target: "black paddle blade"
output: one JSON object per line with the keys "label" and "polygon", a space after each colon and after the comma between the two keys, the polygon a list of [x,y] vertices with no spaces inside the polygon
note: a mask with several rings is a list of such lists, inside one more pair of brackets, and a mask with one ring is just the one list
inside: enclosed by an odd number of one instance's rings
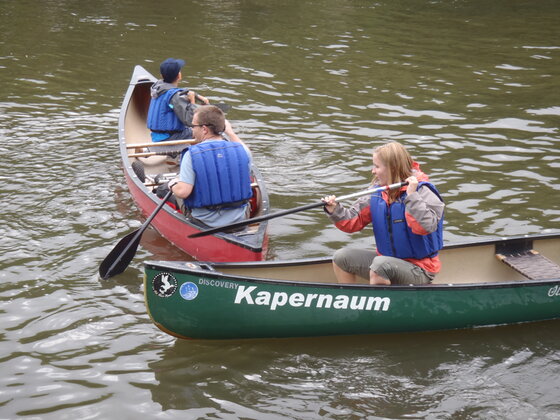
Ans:
{"label": "black paddle blade", "polygon": [[121,239],[118,243],[102,262],[99,267],[99,273],[102,279],[105,280],[115,275],[122,273],[128,266],[134,257],[139,244],[141,237],[138,230],[136,230]]}
{"label": "black paddle blade", "polygon": [[119,241],[119,242],[100,265],[99,269],[99,273],[102,279],[107,279],[112,276],[122,273],[127,267],[134,256],[139,245],[142,234],[161,209],[173,194],[170,189],[154,211],[143,224],[139,229],[129,234]]}
{"label": "black paddle blade", "polygon": [[213,105],[219,108],[222,112],[226,113],[230,110],[232,106],[228,104],[224,103],[213,103],[210,105]]}

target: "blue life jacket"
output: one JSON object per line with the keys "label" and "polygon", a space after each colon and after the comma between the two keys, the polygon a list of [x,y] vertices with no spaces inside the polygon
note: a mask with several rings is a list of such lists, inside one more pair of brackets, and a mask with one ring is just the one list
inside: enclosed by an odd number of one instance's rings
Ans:
{"label": "blue life jacket", "polygon": [[192,159],[193,169],[196,175],[195,185],[192,192],[185,201],[188,208],[235,208],[243,206],[252,196],[250,173],[250,159],[248,154],[241,144],[222,140],[212,140],[203,142],[190,147],[189,152]]}
{"label": "blue life jacket", "polygon": [[148,128],[153,131],[170,133],[175,132],[180,132],[185,129],[185,126],[174,113],[173,109],[170,105],[170,101],[173,95],[183,89],[175,88],[167,91],[156,98],[151,100],[148,112],[147,123]]}
{"label": "blue life jacket", "polygon": [[[395,257],[403,259],[407,258],[418,259],[437,256],[438,252],[443,246],[443,216],[439,222],[436,231],[426,235],[419,235],[412,232],[405,219],[405,204],[406,192],[400,195],[398,199],[389,206],[382,196],[381,192],[371,195],[370,207],[375,240],[377,251],[382,255]],[[443,201],[439,193],[433,184],[426,182],[420,182],[418,188],[424,186],[429,188]]]}

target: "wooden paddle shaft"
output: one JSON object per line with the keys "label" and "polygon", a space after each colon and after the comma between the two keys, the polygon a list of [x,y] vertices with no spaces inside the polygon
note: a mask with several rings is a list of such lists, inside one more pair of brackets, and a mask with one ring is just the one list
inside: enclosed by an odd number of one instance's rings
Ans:
{"label": "wooden paddle shaft", "polygon": [[132,148],[155,147],[166,146],[195,144],[197,140],[191,139],[186,139],[184,140],[174,140],[157,142],[143,143],[127,144],[126,147],[128,149]]}
{"label": "wooden paddle shaft", "polygon": [[[165,156],[169,154],[171,152],[144,152],[140,153],[133,153],[128,155],[129,158],[138,157],[146,157],[157,156],[157,155],[161,156]],[[176,153],[178,152],[173,152]]]}

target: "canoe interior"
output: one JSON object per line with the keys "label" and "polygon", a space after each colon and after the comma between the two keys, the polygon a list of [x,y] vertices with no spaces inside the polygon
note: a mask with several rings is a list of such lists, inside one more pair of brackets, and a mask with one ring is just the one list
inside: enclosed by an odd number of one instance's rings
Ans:
{"label": "canoe interior", "polygon": [[[147,115],[151,98],[150,95],[150,90],[153,80],[145,83],[139,83],[134,87],[126,113],[124,129],[126,134],[125,138],[126,144],[143,144],[151,142],[150,130],[146,126]],[[166,156],[151,156],[147,157],[129,158],[130,164],[137,160],[144,164],[145,174],[153,177],[158,174],[178,172],[178,163],[176,159],[172,159]],[[142,152],[142,149],[128,149],[128,155]]]}
{"label": "canoe interior", "polygon": [[146,123],[148,110],[151,98],[150,95],[150,89],[154,81],[155,80],[148,80],[145,82],[136,84],[131,96],[126,113],[125,122],[126,141],[128,144],[135,143],[146,143],[151,142],[150,130],[147,128]]}
{"label": "canoe interior", "polygon": [[[490,241],[481,243],[469,244],[449,245],[440,252],[442,263],[442,270],[436,277],[434,284],[496,283],[528,280],[529,279],[498,259],[496,253],[496,248],[502,241]],[[213,269],[227,276],[236,276],[275,280],[284,280],[298,282],[336,283],[330,258],[302,260],[291,263],[277,263],[271,262],[255,263],[211,264]],[[556,235],[534,238],[529,241],[531,248],[547,258],[560,267],[560,234]],[[508,245],[517,243],[526,239],[509,239]],[[556,271],[550,278],[560,278],[560,271]],[[363,279],[364,284],[368,283]]]}

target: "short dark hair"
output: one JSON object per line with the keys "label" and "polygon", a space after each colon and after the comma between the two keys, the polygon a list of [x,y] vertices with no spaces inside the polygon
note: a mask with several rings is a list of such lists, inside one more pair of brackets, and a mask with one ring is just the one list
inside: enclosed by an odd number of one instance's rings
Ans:
{"label": "short dark hair", "polygon": [[210,128],[213,133],[217,135],[221,134],[225,129],[225,115],[221,109],[213,105],[203,105],[196,109],[194,115],[198,115],[198,125],[204,125]]}

